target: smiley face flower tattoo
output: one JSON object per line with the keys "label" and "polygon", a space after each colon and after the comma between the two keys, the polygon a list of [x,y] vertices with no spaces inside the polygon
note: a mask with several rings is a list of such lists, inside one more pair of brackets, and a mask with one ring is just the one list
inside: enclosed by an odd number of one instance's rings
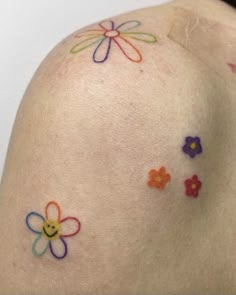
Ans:
{"label": "smiley face flower tattoo", "polygon": [[133,30],[140,26],[141,26],[141,22],[136,20],[130,20],[132,21],[127,21],[117,26],[116,27],[114,21],[105,21],[98,24],[98,28],[91,29],[85,30],[75,36],[75,37],[81,40],[69,51],[73,54],[79,53],[79,52],[92,46],[96,46],[95,50],[93,54],[93,61],[96,63],[102,63],[106,61],[109,57],[112,45],[117,46],[126,58],[133,62],[140,63],[142,60],[142,56],[140,52],[131,41],[141,41],[147,43],[157,43],[157,37],[152,34]]}
{"label": "smiley face flower tattoo", "polygon": [[45,210],[45,217],[40,214],[36,212],[30,212],[26,217],[26,225],[31,231],[37,235],[32,247],[32,251],[35,256],[42,256],[49,248],[51,253],[55,258],[60,259],[65,258],[68,252],[68,247],[66,242],[64,238],[70,237],[74,236],[79,233],[81,227],[80,222],[76,217],[71,217],[61,218],[61,210],[59,206],[55,201],[51,201],[46,205]]}

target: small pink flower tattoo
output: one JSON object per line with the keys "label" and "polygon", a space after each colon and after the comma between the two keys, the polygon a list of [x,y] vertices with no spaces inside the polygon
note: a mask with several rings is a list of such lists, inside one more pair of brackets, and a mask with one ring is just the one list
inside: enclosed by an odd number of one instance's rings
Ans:
{"label": "small pink flower tattoo", "polygon": [[230,63],[228,63],[229,68],[231,69],[232,73],[236,74],[236,64]]}
{"label": "small pink flower tattoo", "polygon": [[186,196],[191,197],[197,198],[200,190],[202,186],[202,182],[199,180],[197,175],[194,175],[190,178],[185,180],[186,195]]}

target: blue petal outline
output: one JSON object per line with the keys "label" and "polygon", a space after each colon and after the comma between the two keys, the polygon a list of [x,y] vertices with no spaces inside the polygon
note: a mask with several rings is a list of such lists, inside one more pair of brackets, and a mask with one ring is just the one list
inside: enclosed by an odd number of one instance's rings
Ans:
{"label": "blue petal outline", "polygon": [[33,232],[37,234],[40,234],[41,232],[42,231],[37,231],[33,229],[30,225],[29,220],[29,218],[33,215],[37,216],[41,218],[43,222],[45,222],[45,218],[40,214],[36,212],[33,212],[33,211],[29,213],[26,217],[25,221],[28,228]]}

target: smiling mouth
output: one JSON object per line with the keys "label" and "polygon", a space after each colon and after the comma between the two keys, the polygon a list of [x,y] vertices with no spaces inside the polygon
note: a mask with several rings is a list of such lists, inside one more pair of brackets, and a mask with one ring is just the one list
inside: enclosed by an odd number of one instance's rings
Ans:
{"label": "smiling mouth", "polygon": [[51,238],[55,236],[56,234],[57,236],[58,231],[55,231],[53,234],[49,235],[46,231],[44,227],[43,226],[43,230],[47,237]]}

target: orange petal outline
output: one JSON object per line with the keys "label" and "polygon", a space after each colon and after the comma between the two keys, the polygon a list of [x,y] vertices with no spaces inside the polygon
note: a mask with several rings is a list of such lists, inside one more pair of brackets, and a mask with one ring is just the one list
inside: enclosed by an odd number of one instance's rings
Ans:
{"label": "orange petal outline", "polygon": [[117,38],[113,38],[113,40],[121,50],[124,55],[130,60],[134,62],[139,63],[142,61],[142,56],[139,50],[131,43],[120,35],[119,38],[120,38],[128,44],[135,50],[139,57],[140,58],[136,60],[132,58],[129,56],[128,55],[116,39]]}
{"label": "orange petal outline", "polygon": [[58,212],[58,217],[57,219],[59,223],[61,219],[61,209],[59,205],[54,201],[52,201],[48,203],[45,208],[45,216],[47,220],[48,218],[48,210],[49,206],[53,205],[57,208]]}

